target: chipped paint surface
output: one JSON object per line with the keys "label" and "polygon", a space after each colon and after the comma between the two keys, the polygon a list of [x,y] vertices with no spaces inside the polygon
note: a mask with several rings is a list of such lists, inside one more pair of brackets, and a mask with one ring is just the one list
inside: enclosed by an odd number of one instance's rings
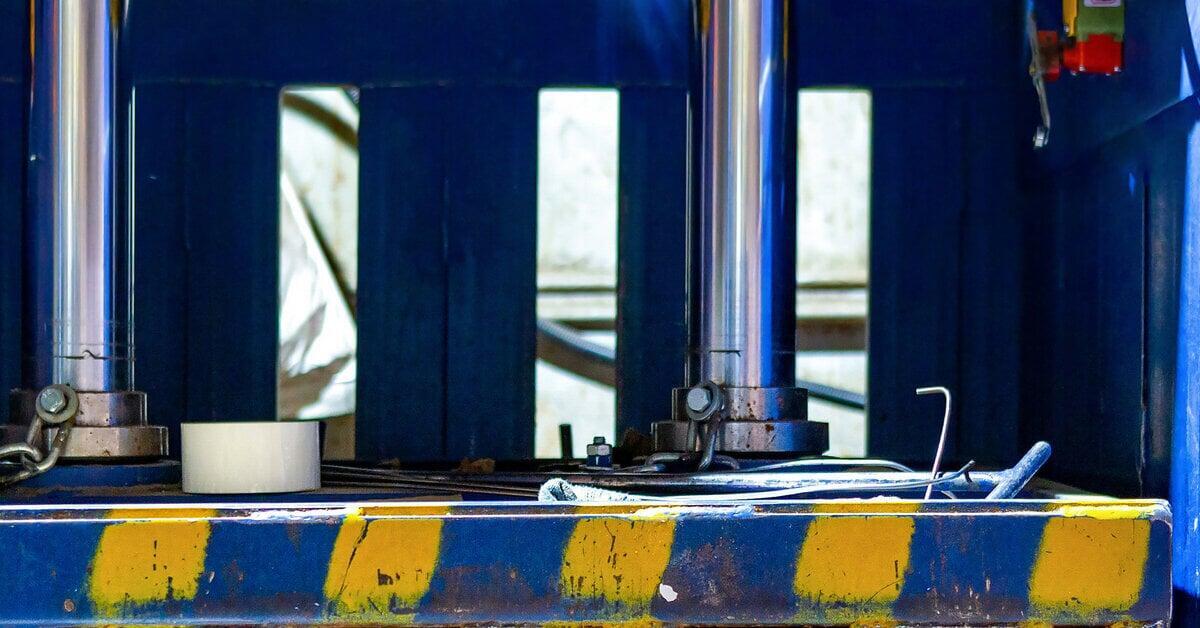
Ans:
{"label": "chipped paint surface", "polygon": [[1075,504],[1062,506],[1057,512],[1064,517],[1081,517],[1100,520],[1147,519],[1162,516],[1163,512],[1162,506],[1155,505],[1109,503],[1099,503],[1094,504],[1082,505]]}
{"label": "chipped paint surface", "polygon": [[894,515],[914,512],[920,507],[915,502],[875,504],[884,507],[886,514],[862,515],[865,506],[860,503],[835,503],[819,506],[814,512],[840,515],[815,519],[810,525],[797,559],[793,587],[803,606],[821,608],[825,619],[841,623],[867,621],[873,625],[892,617],[891,605],[900,595],[909,566],[910,548],[915,527],[912,517]]}
{"label": "chipped paint surface", "polygon": [[1144,519],[1107,517],[1095,518],[1072,517],[1051,519],[1046,523],[1036,562],[1030,580],[1029,590],[1031,606],[1052,618],[1087,618],[1102,612],[1127,612],[1139,600],[1149,547],[1150,522]]}
{"label": "chipped paint surface", "polygon": [[196,596],[199,579],[203,571],[210,532],[209,518],[215,516],[216,511],[205,509],[176,509],[164,511],[123,509],[111,511],[108,517],[121,522],[106,524],[91,562],[91,573],[88,583],[88,595],[99,616],[106,617],[126,616],[136,611],[138,606],[175,600],[189,600]]}
{"label": "chipped paint surface", "polygon": [[1163,502],[1123,501],[1082,503],[1077,501],[949,502],[839,500],[691,506],[640,504],[568,506],[525,503],[448,503],[350,502],[241,504],[213,509],[176,505],[114,510],[88,507],[0,508],[0,544],[21,562],[21,577],[0,590],[0,623],[281,623],[564,623],[559,625],[636,625],[761,622],[815,625],[1113,625],[1125,621],[1152,623],[1170,616],[1170,513]]}
{"label": "chipped paint surface", "polygon": [[414,618],[417,605],[428,591],[434,574],[441,542],[442,516],[449,513],[449,507],[397,508],[372,507],[363,510],[376,518],[354,515],[344,519],[335,541],[324,586],[324,594],[330,613],[342,619],[356,619],[368,622],[382,621],[407,622]]}
{"label": "chipped paint surface", "polygon": [[561,591],[566,598],[598,600],[612,604],[618,617],[623,615],[636,616],[648,612],[650,601],[657,595],[663,574],[670,559],[676,521],[657,515],[652,518],[627,519],[612,517],[585,518],[577,523],[565,547],[560,578]]}

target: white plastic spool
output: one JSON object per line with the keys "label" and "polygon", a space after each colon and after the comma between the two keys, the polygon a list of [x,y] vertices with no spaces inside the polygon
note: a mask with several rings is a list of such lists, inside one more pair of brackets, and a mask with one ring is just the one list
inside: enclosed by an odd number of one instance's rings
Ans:
{"label": "white plastic spool", "polygon": [[232,494],[281,493],[314,490],[320,487],[319,423],[314,421],[256,421],[252,422],[200,422],[182,423],[181,430],[182,487],[184,492],[202,494]]}

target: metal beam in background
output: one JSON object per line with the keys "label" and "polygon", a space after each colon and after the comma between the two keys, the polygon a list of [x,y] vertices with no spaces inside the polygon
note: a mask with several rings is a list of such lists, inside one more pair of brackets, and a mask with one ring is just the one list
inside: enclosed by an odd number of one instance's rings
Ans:
{"label": "metal beam in background", "polygon": [[240,504],[175,501],[185,496],[149,495],[123,503],[91,506],[9,505],[0,510],[0,539],[22,576],[0,588],[0,622],[7,623],[405,623],[428,624],[577,622],[846,625],[1149,624],[1167,621],[1171,614],[1170,515],[1163,501],[840,501],[681,505],[643,504],[564,506],[510,502],[486,504],[340,501]]}

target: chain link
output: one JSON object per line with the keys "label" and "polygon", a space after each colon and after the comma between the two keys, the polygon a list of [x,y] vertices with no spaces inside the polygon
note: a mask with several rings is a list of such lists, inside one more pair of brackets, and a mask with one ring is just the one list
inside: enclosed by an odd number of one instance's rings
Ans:
{"label": "chain link", "polygon": [[[0,446],[0,487],[10,485],[44,473],[56,464],[69,438],[78,409],[78,397],[73,389],[65,385],[55,385],[43,390],[34,401],[36,411],[27,430],[24,441]],[[63,400],[62,407],[53,410],[43,406],[41,400],[45,392],[51,390],[61,393]],[[49,438],[49,445],[45,454],[38,446],[38,442]],[[53,434],[43,434],[53,428]]]}

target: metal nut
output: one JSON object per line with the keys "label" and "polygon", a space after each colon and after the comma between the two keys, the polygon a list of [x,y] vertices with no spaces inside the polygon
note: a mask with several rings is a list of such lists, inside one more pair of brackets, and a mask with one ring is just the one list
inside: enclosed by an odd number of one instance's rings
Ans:
{"label": "metal nut", "polygon": [[66,408],[68,401],[65,395],[61,389],[54,387],[47,387],[38,394],[37,401],[40,408],[46,412],[53,414],[57,414]]}
{"label": "metal nut", "polygon": [[706,409],[711,402],[712,396],[709,390],[703,387],[694,387],[687,392],[686,401],[688,408],[694,412],[700,412]]}

